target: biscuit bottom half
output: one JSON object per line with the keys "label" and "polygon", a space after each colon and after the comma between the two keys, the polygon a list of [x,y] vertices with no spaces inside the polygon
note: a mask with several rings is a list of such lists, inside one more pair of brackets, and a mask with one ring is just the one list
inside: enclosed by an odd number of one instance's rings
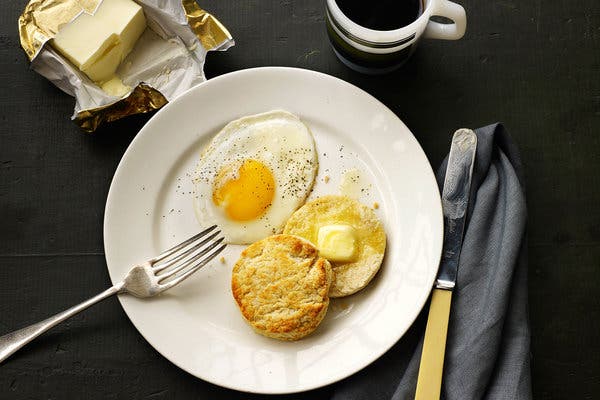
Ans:
{"label": "biscuit bottom half", "polygon": [[327,195],[315,199],[307,203],[295,212],[288,221],[284,229],[284,233],[299,236],[313,243],[318,243],[318,233],[320,228],[336,224],[351,226],[356,237],[356,254],[353,260],[346,262],[331,262],[335,278],[329,293],[330,297],[340,297],[354,294],[368,285],[382,266],[386,246],[386,237],[383,225],[373,210],[355,200],[343,195]]}

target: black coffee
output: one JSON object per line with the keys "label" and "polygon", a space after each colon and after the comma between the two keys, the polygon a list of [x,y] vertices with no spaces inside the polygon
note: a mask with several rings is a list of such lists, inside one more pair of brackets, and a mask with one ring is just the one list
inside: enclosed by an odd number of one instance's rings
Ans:
{"label": "black coffee", "polygon": [[416,20],[422,12],[422,7],[421,0],[372,0],[368,1],[360,0],[335,0],[343,14],[357,24],[370,29],[377,30],[394,30],[410,24]]}

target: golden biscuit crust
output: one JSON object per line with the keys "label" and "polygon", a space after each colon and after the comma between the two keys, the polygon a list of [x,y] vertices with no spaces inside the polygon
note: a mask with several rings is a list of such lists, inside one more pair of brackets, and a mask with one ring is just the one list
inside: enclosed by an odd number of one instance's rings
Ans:
{"label": "golden biscuit crust", "polygon": [[295,212],[288,221],[284,229],[284,234],[296,235],[304,238],[316,244],[319,227],[335,224],[347,224],[353,227],[357,235],[358,251],[356,259],[352,262],[342,263],[331,262],[334,273],[334,280],[329,293],[330,297],[340,297],[350,295],[365,287],[377,273],[380,267],[384,256],[386,244],[386,237],[383,225],[373,210],[355,200],[343,195],[327,195],[315,199],[307,203]]}
{"label": "golden biscuit crust", "polygon": [[333,279],[333,275],[330,263],[319,256],[318,251],[312,244],[301,238],[290,235],[275,235],[254,243],[244,250],[234,266],[232,276],[232,293],[244,318],[256,332],[265,336],[282,340],[297,340],[313,332],[325,316],[329,303],[328,293]]}

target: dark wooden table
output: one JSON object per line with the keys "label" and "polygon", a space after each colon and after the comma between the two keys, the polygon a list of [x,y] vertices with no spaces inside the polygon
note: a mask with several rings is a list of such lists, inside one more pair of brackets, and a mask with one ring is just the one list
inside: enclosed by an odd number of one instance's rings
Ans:
{"label": "dark wooden table", "polygon": [[[477,1],[462,0],[469,18],[467,36],[457,42],[425,41],[405,68],[381,78],[358,75],[340,64],[329,47],[324,26],[324,1],[258,0],[210,1],[200,4],[217,15],[235,36],[237,45],[225,53],[210,53],[205,70],[208,77],[255,66],[278,65],[313,69],[342,78],[366,90],[389,106],[412,130],[436,168],[447,151],[450,135],[457,127],[476,127],[502,120],[522,150],[526,170],[529,213],[529,295],[532,332],[532,371],[534,399],[600,399],[600,180],[600,3],[596,0]],[[137,116],[109,125],[92,135],[82,134],[70,120],[74,101],[31,70],[18,42],[17,20],[26,0],[4,0],[0,26],[0,334],[36,322],[105,289],[109,283],[103,252],[102,224],[104,206],[112,175],[126,147],[150,116]],[[198,399],[246,399],[252,396],[219,388],[190,376],[161,357],[134,329],[114,297],[61,325],[0,366],[0,399]],[[333,388],[328,387],[290,398],[328,398]]]}

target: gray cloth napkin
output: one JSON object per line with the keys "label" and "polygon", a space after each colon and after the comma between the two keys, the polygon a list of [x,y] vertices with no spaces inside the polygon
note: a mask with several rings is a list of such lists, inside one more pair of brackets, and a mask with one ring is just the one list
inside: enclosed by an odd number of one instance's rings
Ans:
{"label": "gray cloth napkin", "polygon": [[[453,294],[444,367],[442,398],[447,400],[488,399],[531,399],[529,351],[530,341],[527,299],[527,270],[525,236],[526,206],[522,167],[517,148],[501,124],[494,124],[476,130],[478,141],[467,224],[460,260],[456,288]],[[332,400],[365,399],[414,399],[426,319],[429,308],[427,303],[416,322],[402,339],[382,357],[366,368],[335,386]],[[437,175],[438,183],[442,187],[448,159],[442,163]]]}

